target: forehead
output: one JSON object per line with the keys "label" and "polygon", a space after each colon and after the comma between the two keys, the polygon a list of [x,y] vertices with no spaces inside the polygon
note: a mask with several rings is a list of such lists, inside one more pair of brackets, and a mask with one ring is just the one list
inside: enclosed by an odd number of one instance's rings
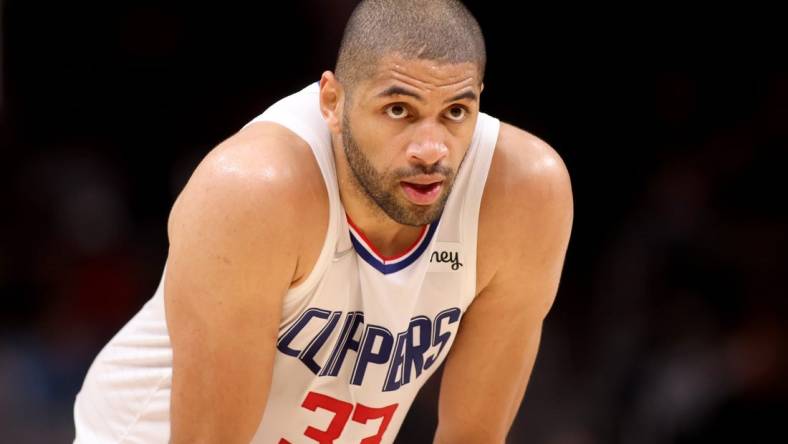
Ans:
{"label": "forehead", "polygon": [[383,88],[397,84],[403,84],[426,93],[451,93],[463,89],[474,89],[479,87],[481,82],[478,66],[474,63],[469,62],[451,63],[433,60],[405,58],[396,54],[384,56],[380,61],[364,86],[368,93],[374,93]]}

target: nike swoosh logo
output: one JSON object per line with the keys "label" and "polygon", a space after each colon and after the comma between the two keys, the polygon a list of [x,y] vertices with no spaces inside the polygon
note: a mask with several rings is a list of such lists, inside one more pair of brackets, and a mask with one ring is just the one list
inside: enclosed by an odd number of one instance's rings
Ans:
{"label": "nike swoosh logo", "polygon": [[352,247],[340,252],[335,252],[333,259],[334,262],[338,261],[349,254],[354,251],[354,247]]}

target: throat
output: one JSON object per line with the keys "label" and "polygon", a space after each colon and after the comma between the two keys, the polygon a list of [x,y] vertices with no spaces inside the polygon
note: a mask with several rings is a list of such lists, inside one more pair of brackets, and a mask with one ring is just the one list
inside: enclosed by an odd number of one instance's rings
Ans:
{"label": "throat", "polygon": [[370,249],[382,259],[387,260],[394,260],[406,255],[415,249],[423,238],[427,230],[428,224],[421,227],[405,227],[405,230],[398,232],[391,236],[376,235],[359,227],[348,215],[347,220],[349,225],[358,239],[362,241]]}

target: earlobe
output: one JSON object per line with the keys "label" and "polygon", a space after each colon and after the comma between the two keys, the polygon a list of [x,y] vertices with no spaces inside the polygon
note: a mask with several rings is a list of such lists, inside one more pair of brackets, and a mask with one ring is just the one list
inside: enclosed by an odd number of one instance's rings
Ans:
{"label": "earlobe", "polygon": [[331,132],[337,134],[341,133],[341,118],[343,99],[343,93],[342,86],[331,71],[326,71],[321,75],[320,86],[320,105],[321,113]]}

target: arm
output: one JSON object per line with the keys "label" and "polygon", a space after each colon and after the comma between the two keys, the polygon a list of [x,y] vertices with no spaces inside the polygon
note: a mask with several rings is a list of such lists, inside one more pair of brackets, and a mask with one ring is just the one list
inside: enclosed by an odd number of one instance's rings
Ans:
{"label": "arm", "polygon": [[479,261],[488,260],[496,263],[490,277],[463,317],[456,341],[447,357],[440,389],[439,421],[434,443],[503,443],[521,403],[539,346],[543,320],[552,305],[557,289],[572,223],[572,198],[568,174],[558,155],[547,145],[524,132],[503,128],[485,191],[480,217]]}
{"label": "arm", "polygon": [[289,153],[298,150],[267,128],[257,127],[238,135],[216,148],[201,163],[173,207],[169,223],[170,248],[165,279],[165,309],[173,353],[173,376],[171,398],[171,443],[248,443],[255,432],[263,413],[269,389],[283,296],[295,278],[298,258],[298,240],[293,229],[297,217],[294,202],[302,202],[301,187],[293,186],[298,177],[294,169],[299,164]]}

